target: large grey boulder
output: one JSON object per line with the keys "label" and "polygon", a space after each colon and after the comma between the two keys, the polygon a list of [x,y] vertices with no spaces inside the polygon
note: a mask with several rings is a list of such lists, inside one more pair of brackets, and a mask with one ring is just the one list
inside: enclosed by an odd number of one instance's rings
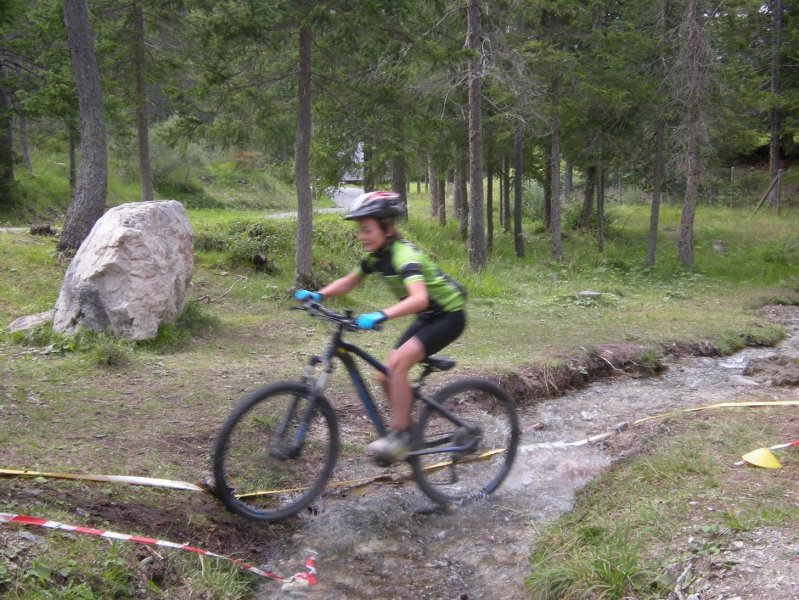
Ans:
{"label": "large grey boulder", "polygon": [[80,326],[133,340],[143,340],[155,338],[160,323],[174,321],[184,309],[193,267],[192,231],[184,207],[175,201],[129,203],[112,208],[99,219],[77,252],[66,273],[55,309],[53,330],[69,333]]}

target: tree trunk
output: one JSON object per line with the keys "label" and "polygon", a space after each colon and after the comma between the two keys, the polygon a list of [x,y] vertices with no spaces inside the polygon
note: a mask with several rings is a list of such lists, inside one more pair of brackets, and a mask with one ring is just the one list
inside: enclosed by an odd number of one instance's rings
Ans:
{"label": "tree trunk", "polygon": [[310,27],[304,25],[299,32],[298,89],[298,126],[296,138],[295,161],[295,180],[298,204],[294,286],[299,287],[309,287],[312,282],[312,257],[313,211],[310,178],[310,150],[312,130],[311,99],[311,65],[312,33]]}
{"label": "tree trunk", "polygon": [[406,219],[408,215],[408,209],[407,200],[408,196],[407,189],[405,164],[401,156],[394,156],[392,159],[391,180],[392,178],[391,187],[392,191],[399,194],[402,205],[405,212]]}
{"label": "tree trunk", "polygon": [[21,113],[18,113],[17,119],[18,139],[19,137],[20,152],[22,156],[24,168],[32,175],[32,164],[30,156],[30,149],[27,128],[27,121],[25,115]]}
{"label": "tree trunk", "polygon": [[553,84],[552,95],[552,101],[554,109],[551,126],[551,149],[550,154],[551,162],[549,166],[551,185],[551,220],[550,224],[551,242],[551,253],[553,260],[558,261],[562,260],[561,228],[560,217],[561,196],[560,183],[560,164],[561,160],[560,137],[559,104],[559,83],[557,79]]}
{"label": "tree trunk", "polygon": [[[32,165],[30,155],[26,116],[18,104],[16,108],[19,136],[20,151],[23,158],[23,163],[28,173],[32,174]],[[17,77],[21,77],[21,70],[19,66],[16,66],[16,73]]]}
{"label": "tree trunk", "polygon": [[[652,267],[655,263],[657,239],[659,224],[659,213],[664,165],[665,110],[665,106],[661,104],[658,108],[658,113],[655,125],[655,147],[653,181],[653,192],[652,196],[646,260],[646,265]],[[665,40],[668,30],[668,0],[663,0],[661,7],[661,43],[660,48],[664,48]],[[658,77],[662,80],[665,75],[664,57],[661,53],[658,62]]]}
{"label": "tree trunk", "polygon": [[436,186],[438,195],[437,202],[439,225],[443,228],[446,224],[446,177],[441,177]]}
{"label": "tree trunk", "polygon": [[452,184],[453,189],[452,196],[452,213],[454,218],[460,221],[460,189],[463,184],[463,177],[461,172],[462,166],[462,162],[460,159],[460,151],[457,147],[455,151]]}
{"label": "tree trunk", "polygon": [[688,87],[685,94],[686,106],[687,151],[686,162],[686,189],[679,229],[678,249],[681,262],[687,266],[694,266],[693,241],[693,227],[699,190],[701,138],[701,121],[702,63],[701,15],[700,0],[689,0],[686,20],[687,30],[686,63]]}
{"label": "tree trunk", "polygon": [[566,198],[569,198],[573,193],[573,162],[567,161],[565,165],[564,178],[563,193]]}
{"label": "tree trunk", "polygon": [[466,150],[458,146],[455,151],[455,167],[453,187],[453,212],[454,216],[458,221],[458,233],[463,240],[467,240],[468,224],[468,212],[466,196],[466,171],[468,167],[468,155]]}
{"label": "tree trunk", "polygon": [[100,80],[85,0],[63,0],[62,6],[67,33],[67,40],[72,60],[80,119],[80,165],[74,197],[66,213],[58,248],[65,253],[74,253],[103,213],[107,194],[107,153],[102,95]]}
{"label": "tree trunk", "polygon": [[432,159],[428,154],[428,174],[429,188],[430,210],[430,216],[433,218],[437,218],[438,214],[438,174]]}
{"label": "tree trunk", "polygon": [[600,155],[597,168],[597,234],[598,252],[604,253],[605,231],[604,215],[605,199],[605,173],[602,161],[601,148],[600,146]]}
{"label": "tree trunk", "polygon": [[658,117],[656,122],[655,137],[655,148],[653,182],[653,193],[651,202],[650,223],[648,235],[648,240],[646,260],[646,265],[652,267],[655,263],[657,239],[659,224],[659,212],[661,197],[662,180],[664,159],[664,133],[665,127],[664,118],[661,113]]}
{"label": "tree trunk", "polygon": [[8,78],[7,68],[5,64],[0,64],[0,207],[7,206],[12,202],[14,193],[13,151],[13,125],[12,98],[10,89],[6,82]]}
{"label": "tree trunk", "polygon": [[476,55],[470,60],[468,70],[469,126],[469,151],[470,191],[471,201],[469,205],[468,256],[470,270],[479,271],[486,267],[487,255],[485,233],[483,195],[483,151],[481,109],[482,54],[480,50],[480,37],[481,33],[480,10],[477,0],[469,0],[467,7],[467,45]]}
{"label": "tree trunk", "polygon": [[70,189],[74,194],[77,184],[77,150],[79,143],[79,133],[78,128],[70,117],[68,124],[67,125],[68,137],[68,152],[69,156],[68,175]]}
{"label": "tree trunk", "polygon": [[[780,132],[781,116],[778,104],[778,98],[780,91],[780,76],[781,64],[780,55],[782,42],[783,14],[782,0],[772,0],[772,7],[773,16],[772,21],[772,37],[771,96],[772,104],[769,117],[770,123],[770,153],[769,164],[770,180],[772,181],[778,176],[780,167]],[[770,197],[771,204],[775,205],[778,190],[776,185]]]}
{"label": "tree trunk", "polygon": [[503,182],[501,204],[502,202],[501,219],[501,223],[504,233],[510,233],[510,227],[510,160],[504,156],[502,166],[502,180]]}
{"label": "tree trunk", "polygon": [[149,142],[149,129],[147,99],[145,83],[145,44],[143,12],[140,2],[135,2],[133,6],[134,40],[134,59],[136,83],[136,116],[138,139],[138,152],[141,189],[140,197],[142,201],[153,201],[153,185],[150,161]]}
{"label": "tree trunk", "polygon": [[589,229],[594,206],[594,198],[596,187],[596,180],[597,170],[595,165],[591,165],[586,170],[586,180],[584,192],[583,207],[579,222],[580,229],[585,230]]}
{"label": "tree trunk", "polygon": [[522,135],[520,130],[517,130],[514,140],[514,206],[513,210],[514,218],[514,244],[517,257],[523,258],[525,253],[522,232]]}
{"label": "tree trunk", "polygon": [[461,150],[459,158],[461,162],[461,179],[460,193],[458,198],[459,210],[459,234],[463,240],[467,240],[469,220],[469,202],[468,177],[469,161],[468,148],[465,147]]}
{"label": "tree trunk", "polygon": [[551,151],[551,146],[552,142],[550,138],[548,145],[545,143],[543,152],[544,166],[543,205],[542,203],[542,220],[544,228],[550,230],[551,220],[552,198],[552,186],[551,175],[552,177],[551,162],[552,158]]}
{"label": "tree trunk", "polygon": [[493,247],[494,227],[494,211],[493,200],[494,176],[492,163],[489,161],[487,164],[487,169],[486,206],[486,244],[487,252],[490,253]]}
{"label": "tree trunk", "polygon": [[499,195],[498,199],[499,217],[499,226],[502,227],[504,223],[504,205],[503,201],[504,197],[504,177],[505,159],[503,158],[500,164],[499,181]]}
{"label": "tree trunk", "polygon": [[364,192],[374,191],[376,186],[375,183],[375,176],[372,161],[374,153],[370,146],[364,145],[363,152],[363,186]]}

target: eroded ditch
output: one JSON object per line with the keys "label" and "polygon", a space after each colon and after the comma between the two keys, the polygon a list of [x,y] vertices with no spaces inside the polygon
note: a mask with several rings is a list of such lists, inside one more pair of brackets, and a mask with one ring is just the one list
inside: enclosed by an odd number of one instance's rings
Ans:
{"label": "eroded ditch", "polygon": [[[620,423],[694,406],[712,404],[755,394],[761,399],[780,399],[785,389],[769,386],[769,380],[743,376],[744,368],[752,361],[777,356],[799,359],[799,307],[772,307],[768,314],[789,328],[789,335],[778,347],[748,349],[729,357],[690,357],[669,361],[667,372],[654,377],[637,377],[624,374],[600,381],[581,390],[520,409],[523,426],[522,450],[509,478],[494,498],[449,510],[435,508],[410,480],[403,484],[378,484],[326,497],[300,518],[302,522],[291,538],[285,542],[268,567],[287,574],[300,570],[307,550],[315,551],[320,583],[302,596],[312,598],[524,598],[524,578],[528,571],[527,559],[538,529],[570,508],[574,492],[609,465],[614,457],[599,444],[561,447],[556,442],[580,440],[609,430]],[[258,598],[295,598],[299,592],[283,592],[275,582],[263,583]],[[359,476],[384,473],[364,462]],[[403,472],[404,466],[391,471],[395,476]]]}

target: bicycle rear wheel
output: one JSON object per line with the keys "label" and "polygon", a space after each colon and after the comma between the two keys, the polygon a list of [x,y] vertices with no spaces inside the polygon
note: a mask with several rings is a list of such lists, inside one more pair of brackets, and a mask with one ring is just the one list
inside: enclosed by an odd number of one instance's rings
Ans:
{"label": "bicycle rear wheel", "polygon": [[338,425],[333,409],[325,397],[317,397],[312,415],[308,413],[312,398],[308,389],[303,383],[279,382],[250,393],[239,402],[219,432],[214,449],[213,466],[216,493],[229,509],[238,514],[255,520],[276,521],[299,512],[320,494],[334,467],[338,448]]}
{"label": "bicycle rear wheel", "polygon": [[417,482],[422,491],[433,500],[440,503],[456,502],[483,497],[495,491],[509,473],[515,458],[520,435],[519,419],[513,401],[502,388],[492,382],[480,379],[464,379],[444,387],[432,398],[451,414],[462,421],[463,425],[458,424],[429,403],[424,405],[414,432],[414,449],[440,448],[439,452],[414,456],[409,458]]}

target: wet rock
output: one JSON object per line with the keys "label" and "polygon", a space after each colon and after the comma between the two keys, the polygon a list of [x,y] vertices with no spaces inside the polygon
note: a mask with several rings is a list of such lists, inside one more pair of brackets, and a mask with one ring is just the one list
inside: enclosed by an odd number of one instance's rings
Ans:
{"label": "wet rock", "polygon": [[799,385],[799,364],[796,359],[783,355],[775,355],[762,358],[751,359],[747,364],[742,373],[745,376],[752,377],[758,380],[767,380],[771,385],[780,387],[785,386],[795,386]]}

